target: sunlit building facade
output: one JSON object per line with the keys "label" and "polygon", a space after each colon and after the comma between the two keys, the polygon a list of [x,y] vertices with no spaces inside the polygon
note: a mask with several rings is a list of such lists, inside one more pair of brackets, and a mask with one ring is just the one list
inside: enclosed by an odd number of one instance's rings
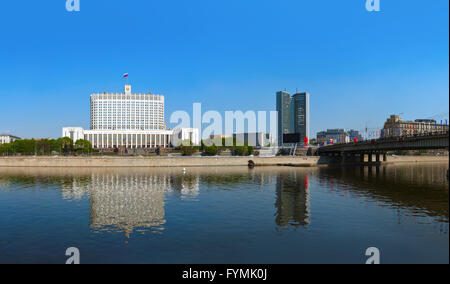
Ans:
{"label": "sunlit building facade", "polygon": [[90,141],[94,149],[112,149],[122,147],[138,149],[139,148],[156,148],[160,147],[165,148],[177,146],[180,141],[185,140],[189,140],[196,145],[200,143],[199,134],[198,129],[190,128],[186,128],[171,130],[166,129],[164,117],[164,96],[160,95],[144,94],[131,94],[131,85],[125,85],[125,92],[121,94],[112,94],[108,93],[100,94],[92,94],[90,98],[90,120],[91,130],[86,130],[81,127],[64,127],[62,131],[62,137],[68,137],[75,141],[82,139]]}
{"label": "sunlit building facade", "polygon": [[439,122],[435,120],[429,119],[418,119],[414,121],[404,121],[397,115],[391,115],[385,123],[381,133],[381,138],[389,138],[402,136],[431,134],[444,131],[448,131],[449,128],[447,122],[441,121]]}

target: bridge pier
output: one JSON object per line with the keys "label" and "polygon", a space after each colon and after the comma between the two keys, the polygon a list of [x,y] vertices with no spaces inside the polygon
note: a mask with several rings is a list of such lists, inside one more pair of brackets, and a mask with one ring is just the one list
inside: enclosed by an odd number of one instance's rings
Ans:
{"label": "bridge pier", "polygon": [[376,153],[376,163],[379,163],[380,161],[380,153]]}
{"label": "bridge pier", "polygon": [[373,156],[372,158],[372,154],[373,153],[369,152],[368,157],[368,163],[372,163],[373,159],[372,160]]}
{"label": "bridge pier", "polygon": [[387,153],[383,153],[383,162],[387,162]]}

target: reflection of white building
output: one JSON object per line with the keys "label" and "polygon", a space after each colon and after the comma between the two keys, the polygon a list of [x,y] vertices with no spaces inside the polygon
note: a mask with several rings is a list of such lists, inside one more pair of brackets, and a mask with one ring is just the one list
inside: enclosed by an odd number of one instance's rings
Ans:
{"label": "reflection of white building", "polygon": [[180,194],[179,198],[198,196],[199,186],[199,177],[164,174],[151,174],[139,172],[118,172],[95,172],[87,176],[73,177],[70,183],[65,181],[62,186],[62,197],[67,200],[80,200],[88,197],[90,204],[90,225],[94,230],[124,232],[128,236],[134,232],[160,232],[164,229],[165,219],[165,194]]}
{"label": "reflection of white building", "polygon": [[199,192],[199,187],[200,177],[197,175],[192,175],[186,174],[188,175],[180,175],[172,176],[170,181],[171,185],[170,189],[174,192],[178,193],[180,198],[183,199],[187,197],[194,197],[198,196]]}
{"label": "reflection of white building", "polygon": [[164,208],[164,194],[170,179],[166,176],[149,176],[137,174],[122,175],[116,174],[93,174],[88,188],[90,195],[91,208],[90,213],[91,227],[103,230],[117,230],[126,232],[128,234],[137,228],[154,228],[163,225],[165,222],[164,217],[165,213]]}
{"label": "reflection of white building", "polygon": [[190,139],[195,144],[199,144],[200,142],[198,129],[187,128],[172,130],[167,130],[164,121],[164,96],[160,95],[144,94],[131,94],[131,85],[125,85],[125,93],[119,94],[91,94],[91,101],[90,111],[91,121],[91,130],[85,130],[80,127],[64,127],[62,133],[62,137],[69,137],[73,140],[84,139],[90,141],[94,148],[116,148],[123,146],[130,148],[151,148],[177,146],[177,141],[182,140]]}

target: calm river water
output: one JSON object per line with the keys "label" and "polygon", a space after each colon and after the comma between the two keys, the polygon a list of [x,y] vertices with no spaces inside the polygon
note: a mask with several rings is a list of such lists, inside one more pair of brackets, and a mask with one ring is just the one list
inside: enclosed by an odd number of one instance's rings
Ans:
{"label": "calm river water", "polygon": [[179,168],[157,169],[62,169],[0,168],[0,263],[65,263],[67,247],[76,247],[80,250],[82,263],[366,263],[365,251],[369,247],[376,247],[380,249],[382,263],[449,263],[449,185],[446,175],[448,164],[422,165],[393,165],[371,170],[356,168],[290,168],[274,167],[249,169],[237,167],[223,168],[188,168],[185,174]]}

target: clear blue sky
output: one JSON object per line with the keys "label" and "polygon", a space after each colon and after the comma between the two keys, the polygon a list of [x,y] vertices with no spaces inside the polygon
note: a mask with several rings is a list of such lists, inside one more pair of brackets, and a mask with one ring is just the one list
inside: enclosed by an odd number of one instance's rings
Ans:
{"label": "clear blue sky", "polygon": [[204,110],[275,110],[275,92],[285,88],[292,93],[297,89],[311,93],[311,129],[313,133],[328,128],[350,128],[363,129],[365,125],[381,127],[389,114],[404,112],[404,119],[426,118],[444,112],[448,118],[449,97],[449,0],[381,0],[381,13],[368,13],[365,8],[365,0],[332,1],[290,0],[227,0],[155,1],[81,0],[81,13],[70,13],[65,11],[65,0],[2,1],[0,12],[1,37],[0,52],[0,132],[8,131],[22,137],[60,137],[62,126],[89,126],[89,95],[94,92],[122,91],[124,82],[120,75],[128,71],[134,91],[160,93],[166,96],[166,122],[174,110],[191,110],[193,102],[202,102]]}

